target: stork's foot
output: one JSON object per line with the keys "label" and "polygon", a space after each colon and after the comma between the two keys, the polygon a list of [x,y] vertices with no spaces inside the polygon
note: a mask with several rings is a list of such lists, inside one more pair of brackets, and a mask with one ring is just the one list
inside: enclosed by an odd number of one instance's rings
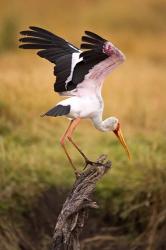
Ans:
{"label": "stork's foot", "polygon": [[102,166],[103,164],[99,162],[90,161],[88,158],[85,158],[85,166],[83,170],[85,170],[88,165],[95,166]]}

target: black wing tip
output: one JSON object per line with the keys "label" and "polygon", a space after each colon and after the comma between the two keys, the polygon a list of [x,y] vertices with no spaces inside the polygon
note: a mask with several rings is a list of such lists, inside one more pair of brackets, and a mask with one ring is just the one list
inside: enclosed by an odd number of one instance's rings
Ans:
{"label": "black wing tip", "polygon": [[90,36],[92,35],[96,35],[99,36],[97,34],[91,31],[87,30],[85,30],[85,34]]}
{"label": "black wing tip", "polygon": [[32,25],[31,26],[30,24],[29,29],[33,30],[39,27]]}
{"label": "black wing tip", "polygon": [[18,32],[22,35],[28,35],[28,36],[30,35],[26,33],[33,31],[36,32],[46,32],[51,34],[52,33],[43,28],[37,26],[31,25],[27,28],[28,29]]}
{"label": "black wing tip", "polygon": [[32,25],[28,27],[30,28],[29,29],[33,31],[39,32],[43,31],[46,32],[50,32],[45,29],[37,26]]}
{"label": "black wing tip", "polygon": [[82,36],[81,39],[83,43],[93,44],[93,45],[97,46],[98,44],[98,46],[104,43],[103,42],[103,41],[97,39],[93,37],[93,38],[89,36]]}
{"label": "black wing tip", "polygon": [[19,37],[19,42],[24,42],[24,37],[20,38]]}
{"label": "black wing tip", "polygon": [[25,49],[26,49],[26,48],[25,44],[22,44],[18,46],[18,48]]}
{"label": "black wing tip", "polygon": [[108,41],[95,33],[91,31],[86,30],[85,33],[86,35],[95,39],[96,40],[101,41],[99,42],[103,42]]}
{"label": "black wing tip", "polygon": [[[82,48],[80,49],[86,49],[90,51],[88,52],[94,51],[94,52],[96,51],[101,52],[102,50],[103,44],[108,40],[106,40],[95,33],[90,31],[85,30],[87,31],[85,31],[85,36],[82,36],[82,42],[80,47]],[[87,54],[88,58],[90,55]]]}
{"label": "black wing tip", "polygon": [[18,32],[22,35],[25,35],[26,32],[30,30],[33,30],[38,27],[34,26],[29,26],[27,30],[25,30]]}
{"label": "black wing tip", "polygon": [[22,30],[24,31],[20,31],[19,34],[22,35],[26,35],[27,30]]}
{"label": "black wing tip", "polygon": [[90,31],[86,30],[85,30],[85,34],[89,35],[91,33],[95,33]]}

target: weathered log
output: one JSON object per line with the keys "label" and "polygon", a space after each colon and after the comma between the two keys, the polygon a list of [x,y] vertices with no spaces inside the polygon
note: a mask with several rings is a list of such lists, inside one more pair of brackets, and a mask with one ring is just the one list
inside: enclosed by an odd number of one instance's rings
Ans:
{"label": "weathered log", "polygon": [[58,217],[53,236],[51,250],[79,250],[80,248],[79,236],[84,226],[85,220],[88,216],[88,212],[89,208],[99,208],[95,201],[92,200],[92,194],[95,188],[97,183],[107,171],[111,166],[111,162],[106,160],[106,155],[101,155],[98,160],[96,164],[89,164],[86,168],[78,177],[75,181],[73,187],[66,200]]}

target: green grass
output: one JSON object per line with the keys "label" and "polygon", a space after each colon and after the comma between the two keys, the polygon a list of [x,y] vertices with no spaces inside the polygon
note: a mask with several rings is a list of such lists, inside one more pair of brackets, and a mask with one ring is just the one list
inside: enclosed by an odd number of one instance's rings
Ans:
{"label": "green grass", "polygon": [[[2,117],[0,128],[1,132],[0,143],[0,149],[1,181],[0,185],[1,195],[1,201],[0,212],[4,213],[4,211],[20,207],[20,204],[28,202],[30,198],[33,198],[49,187],[61,185],[66,186],[71,185],[74,179],[72,170],[59,144],[59,139],[60,135],[63,131],[63,126],[59,127],[60,118],[57,125],[54,118],[54,123],[49,119],[35,118],[26,124],[22,117],[20,122],[15,117],[14,121]],[[132,211],[132,206],[136,206],[135,200],[140,193],[145,192],[145,200],[141,201],[146,203],[151,198],[151,194],[163,195],[164,194],[166,174],[165,170],[166,158],[164,153],[166,140],[160,133],[156,133],[146,135],[146,133],[140,134],[135,133],[128,137],[128,143],[131,150],[132,160],[128,160],[122,148],[114,137],[105,133],[101,134],[94,131],[92,127],[85,123],[84,126],[89,126],[88,130],[76,132],[76,139],[88,155],[94,160],[102,153],[106,153],[112,161],[112,169],[104,178],[98,186],[97,193],[106,201],[108,200],[114,202],[114,208],[116,213],[119,208],[122,214],[130,208]],[[68,143],[69,149],[74,161],[77,166],[84,166],[81,158]],[[119,203],[123,204],[122,212]],[[91,138],[87,138],[90,131]],[[140,203],[139,198],[136,202]]]}
{"label": "green grass", "polygon": [[[102,198],[108,208],[110,201],[112,205],[110,209],[116,213],[126,216],[128,210],[132,212],[132,207],[139,207],[139,203],[146,204],[153,195],[161,196],[161,210],[165,206],[163,197],[165,190],[165,167],[166,163],[165,150],[165,122],[162,118],[165,112],[164,104],[164,93],[159,92],[163,84],[164,67],[162,65],[157,67],[149,61],[139,61],[139,66],[137,70],[132,61],[111,76],[104,85],[105,106],[105,116],[114,115],[118,116],[122,124],[122,128],[132,154],[132,160],[128,161],[125,153],[113,134],[109,133],[102,133],[95,130],[89,121],[83,121],[75,134],[75,138],[82,149],[92,160],[96,160],[99,155],[103,153],[107,154],[113,165],[112,169],[98,186],[97,193]],[[50,108],[54,103],[60,99],[51,90],[48,67],[36,60],[34,69],[28,63],[31,57],[22,58],[22,66],[20,69],[20,55],[12,56],[10,62],[13,67],[5,68],[6,62],[5,56],[0,65],[6,74],[1,73],[1,87],[2,91],[0,95],[0,171],[1,180],[0,184],[1,196],[0,212],[3,214],[9,212],[13,208],[19,211],[26,208],[25,204],[30,202],[42,192],[52,186],[65,186],[69,187],[73,183],[74,177],[72,170],[59,144],[59,140],[68,125],[68,121],[63,118],[41,118],[40,114]],[[68,142],[68,147],[74,162],[80,169],[83,164],[81,157]],[[138,73],[137,82],[133,86],[133,80]],[[144,193],[143,198],[138,198],[138,195]],[[156,87],[156,79],[161,79]],[[139,68],[142,68],[141,77],[139,73]],[[121,100],[123,100],[123,109],[121,108]],[[126,89],[121,87],[126,83]],[[110,100],[110,92],[112,89],[112,92]],[[144,82],[141,79],[147,82],[145,86]],[[156,96],[156,92],[161,94]],[[111,79],[111,87],[109,83]],[[138,98],[142,98],[140,102]]]}
{"label": "green grass", "polygon": [[[11,3],[12,15],[10,8],[1,8],[0,22],[6,23],[0,31],[1,36],[0,41],[1,45],[0,76],[0,211],[0,217],[8,216],[10,221],[10,211],[18,213],[26,211],[41,193],[53,186],[70,188],[74,180],[74,175],[58,141],[68,125],[68,121],[62,118],[41,118],[40,114],[46,111],[62,98],[54,94],[52,86],[55,80],[52,71],[52,66],[47,62],[36,57],[33,52],[21,51],[9,52],[5,46],[9,46],[4,41],[10,37],[9,41],[14,47],[13,35],[16,30],[23,29],[29,25],[37,25],[47,27],[77,44],[84,29],[91,29],[111,40],[121,48],[127,56],[127,61],[107,79],[103,89],[103,94],[105,101],[104,117],[112,115],[117,116],[120,120],[124,134],[132,155],[132,160],[128,161],[124,151],[113,134],[97,132],[89,121],[83,121],[73,136],[87,156],[94,160],[101,154],[107,154],[112,163],[112,168],[98,185],[96,193],[99,198],[103,213],[110,214],[126,222],[131,234],[139,233],[137,225],[141,225],[141,232],[151,227],[151,219],[155,217],[152,212],[156,211],[155,222],[159,221],[166,206],[165,196],[166,190],[166,157],[165,153],[166,147],[166,120],[164,119],[166,111],[165,98],[165,45],[166,37],[164,32],[165,24],[165,5],[163,1],[147,0],[143,3],[138,1],[124,1],[99,1],[95,4],[91,2],[85,4],[81,2],[74,3],[72,14],[68,15],[68,3],[64,1],[53,1],[46,7],[46,3],[40,1],[40,11],[38,11],[38,1],[34,2],[32,10],[32,1],[28,2],[26,6],[19,1],[13,6]],[[76,166],[81,169],[83,165],[81,157],[68,142],[68,148]],[[5,20],[15,20],[14,15],[18,16],[17,11],[25,14],[20,16],[20,21],[12,26]],[[65,18],[61,20],[62,10]],[[72,15],[80,21],[77,23]],[[8,24],[10,29],[11,36],[8,32]]]}

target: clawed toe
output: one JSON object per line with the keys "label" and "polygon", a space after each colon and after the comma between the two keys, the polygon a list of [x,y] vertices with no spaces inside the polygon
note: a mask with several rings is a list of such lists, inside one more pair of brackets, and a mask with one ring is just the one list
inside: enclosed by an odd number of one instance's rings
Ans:
{"label": "clawed toe", "polygon": [[88,165],[95,166],[100,166],[103,165],[99,162],[95,162],[88,160],[90,159],[85,159],[85,166],[83,170],[85,170]]}

